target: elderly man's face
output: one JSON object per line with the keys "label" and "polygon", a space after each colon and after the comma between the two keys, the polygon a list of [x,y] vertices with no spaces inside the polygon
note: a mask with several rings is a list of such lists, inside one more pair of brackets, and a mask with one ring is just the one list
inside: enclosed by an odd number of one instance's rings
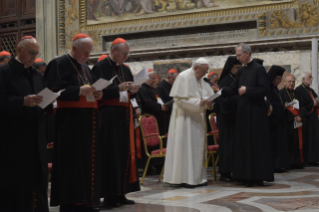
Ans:
{"label": "elderly man's face", "polygon": [[91,51],[92,51],[93,47],[93,43],[89,41],[85,41],[84,43],[83,41],[79,49],[75,46],[72,47],[72,49],[74,53],[74,59],[76,59],[79,64],[83,64],[89,59]]}
{"label": "elderly man's face", "polygon": [[194,70],[195,72],[195,76],[198,80],[205,76],[208,72],[209,66],[210,65],[204,64],[203,64],[199,66],[195,66]]}
{"label": "elderly man's face", "polygon": [[9,62],[11,58],[7,57],[5,58],[4,59],[1,63],[0,61],[0,65],[3,65]]}
{"label": "elderly man's face", "polygon": [[219,79],[217,74],[215,75],[213,75],[210,80],[210,81],[213,85],[217,85],[218,83],[218,79]]}
{"label": "elderly man's face", "polygon": [[235,65],[233,65],[232,70],[231,68],[230,72],[232,75],[236,75],[238,71],[242,66],[243,65],[237,64]]}
{"label": "elderly man's face", "polygon": [[240,61],[240,63],[245,64],[247,64],[249,62],[250,58],[249,52],[244,52],[243,53],[242,48],[241,46],[237,48],[236,51],[236,56],[238,61]]}
{"label": "elderly man's face", "polygon": [[156,75],[157,77],[156,73],[151,73],[150,75],[149,73],[149,78],[145,83],[151,87],[154,87],[157,81],[157,79]]}
{"label": "elderly man's face", "polygon": [[282,80],[282,76],[275,76],[272,82],[275,87],[277,87],[280,83]]}
{"label": "elderly man's face", "polygon": [[284,83],[285,87],[286,88],[292,90],[295,88],[295,78],[293,76],[289,76],[287,77],[286,78]]}
{"label": "elderly man's face", "polygon": [[17,47],[18,59],[27,67],[29,67],[33,65],[35,61],[35,60],[39,54],[39,51],[40,47],[38,42],[34,39],[29,39],[28,42],[24,43]]}
{"label": "elderly man's face", "polygon": [[170,78],[169,76],[167,80],[170,85],[173,85],[174,82],[179,73],[174,73]]}
{"label": "elderly man's face", "polygon": [[111,53],[113,61],[119,64],[120,65],[122,64],[127,60],[130,53],[130,47],[123,43],[121,43],[120,45],[119,43],[119,48],[117,49],[113,48],[111,49]]}
{"label": "elderly man's face", "polygon": [[306,86],[310,86],[312,83],[313,78],[311,74],[309,73],[307,73],[305,79],[304,77],[303,82]]}
{"label": "elderly man's face", "polygon": [[43,76],[46,69],[46,66],[42,66],[37,69],[36,70],[40,72],[42,76]]}

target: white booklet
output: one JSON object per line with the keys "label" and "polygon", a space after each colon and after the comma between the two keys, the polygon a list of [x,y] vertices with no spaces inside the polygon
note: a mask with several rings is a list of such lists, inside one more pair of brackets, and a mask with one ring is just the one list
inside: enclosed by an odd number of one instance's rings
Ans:
{"label": "white booklet", "polygon": [[118,76],[116,75],[110,80],[106,80],[101,78],[95,82],[92,86],[93,87],[97,90],[95,91],[100,91],[106,88],[113,83],[113,80]]}
{"label": "white booklet", "polygon": [[299,101],[297,100],[293,100],[292,102],[288,103],[287,107],[288,106],[293,106],[293,108],[298,109],[299,109]]}
{"label": "white booklet", "polygon": [[301,125],[302,127],[302,122],[296,122],[296,119],[294,122],[294,127],[295,129],[300,127]]}
{"label": "white booklet", "polygon": [[208,98],[204,100],[208,101],[211,101],[219,97],[220,96],[221,96],[222,89],[220,89],[220,90]]}
{"label": "white booklet", "polygon": [[314,99],[319,102],[319,96]]}
{"label": "white booklet", "polygon": [[65,91],[63,90],[62,90],[57,93],[52,92],[50,89],[46,88],[45,88],[37,94],[37,96],[41,96],[43,97],[43,101],[39,104],[37,105],[43,109],[45,108],[60,96],[61,92]]}
{"label": "white booklet", "polygon": [[134,86],[138,86],[142,84],[149,79],[148,71],[147,68],[143,68],[141,71],[134,76],[134,83],[130,85]]}

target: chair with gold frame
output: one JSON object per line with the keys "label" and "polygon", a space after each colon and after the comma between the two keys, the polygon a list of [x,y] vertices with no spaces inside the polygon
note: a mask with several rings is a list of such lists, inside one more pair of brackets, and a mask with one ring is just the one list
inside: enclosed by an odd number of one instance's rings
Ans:
{"label": "chair with gold frame", "polygon": [[[166,153],[166,148],[163,148],[163,143],[162,139],[167,138],[167,135],[162,136],[159,134],[159,130],[158,125],[156,118],[152,115],[148,114],[143,115],[139,117],[139,122],[141,130],[144,146],[146,155],[148,157],[141,181],[141,184],[143,184],[149,165],[151,159],[165,157]],[[154,150],[150,153],[148,149],[149,146],[157,146],[155,145],[159,145],[160,148],[158,150]],[[159,181],[161,181],[163,173],[164,168],[164,164],[161,173],[159,177]]]}
{"label": "chair with gold frame", "polygon": [[[215,113],[211,113],[210,115],[209,113],[209,121],[212,131],[206,134],[207,138],[209,136],[213,136],[215,145],[208,145],[207,148],[208,157],[205,165],[207,169],[210,158],[211,156],[212,160],[213,169],[212,173],[214,177],[215,182],[216,180],[216,168],[219,158],[218,152],[219,148],[218,142],[217,142],[219,139],[219,130],[217,126],[217,124],[215,120],[216,115]],[[216,162],[215,160],[214,154],[217,154]]]}

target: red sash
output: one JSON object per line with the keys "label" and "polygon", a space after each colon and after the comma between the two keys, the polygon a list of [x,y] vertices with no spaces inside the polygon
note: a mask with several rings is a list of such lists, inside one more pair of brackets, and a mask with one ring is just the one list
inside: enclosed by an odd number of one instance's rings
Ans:
{"label": "red sash", "polygon": [[[303,143],[302,130],[302,126],[301,126],[299,127],[298,128],[299,145],[299,150],[300,154],[301,162],[304,162],[303,149]],[[288,109],[294,116],[298,116],[299,114],[299,110],[297,109],[292,108],[294,107],[289,107]]]}
{"label": "red sash", "polygon": [[57,100],[57,108],[97,108],[97,103],[96,99],[94,102],[87,102],[86,97],[81,95],[79,101],[65,101]]}
{"label": "red sash", "polygon": [[[315,100],[315,99],[311,91],[312,90],[309,90],[309,94],[310,94],[313,100]],[[319,115],[319,108],[317,106],[317,115]],[[314,107],[313,105],[312,111],[309,113],[311,114],[314,108]]]}
{"label": "red sash", "polygon": [[133,112],[133,107],[132,109],[131,101],[126,102],[128,103],[119,102],[119,98],[116,98],[112,99],[103,99],[99,101],[99,104],[103,106],[113,106],[128,107],[130,111],[130,125],[129,123],[130,141],[131,157],[130,166],[130,175],[129,182],[132,183],[137,181],[136,164],[135,151],[134,132]]}

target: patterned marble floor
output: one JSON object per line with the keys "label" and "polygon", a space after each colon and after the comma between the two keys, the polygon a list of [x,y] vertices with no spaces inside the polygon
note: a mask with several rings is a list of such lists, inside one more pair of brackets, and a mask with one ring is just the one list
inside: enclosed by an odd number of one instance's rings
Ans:
{"label": "patterned marble floor", "polygon": [[[280,211],[307,212],[319,212],[319,167],[308,167],[301,170],[293,170],[289,172],[280,174],[275,174],[275,182],[267,183],[262,187],[256,187],[250,188],[237,186],[232,183],[226,183],[212,180],[211,170],[208,168],[209,181],[208,186],[191,189],[187,189],[179,187],[174,187],[158,182],[158,176],[149,176],[145,179],[142,191],[128,194],[128,198],[136,201],[137,204],[103,211],[140,212],[158,212],[162,211],[169,212],[276,212]],[[50,208],[50,212],[58,212],[59,208]]]}

